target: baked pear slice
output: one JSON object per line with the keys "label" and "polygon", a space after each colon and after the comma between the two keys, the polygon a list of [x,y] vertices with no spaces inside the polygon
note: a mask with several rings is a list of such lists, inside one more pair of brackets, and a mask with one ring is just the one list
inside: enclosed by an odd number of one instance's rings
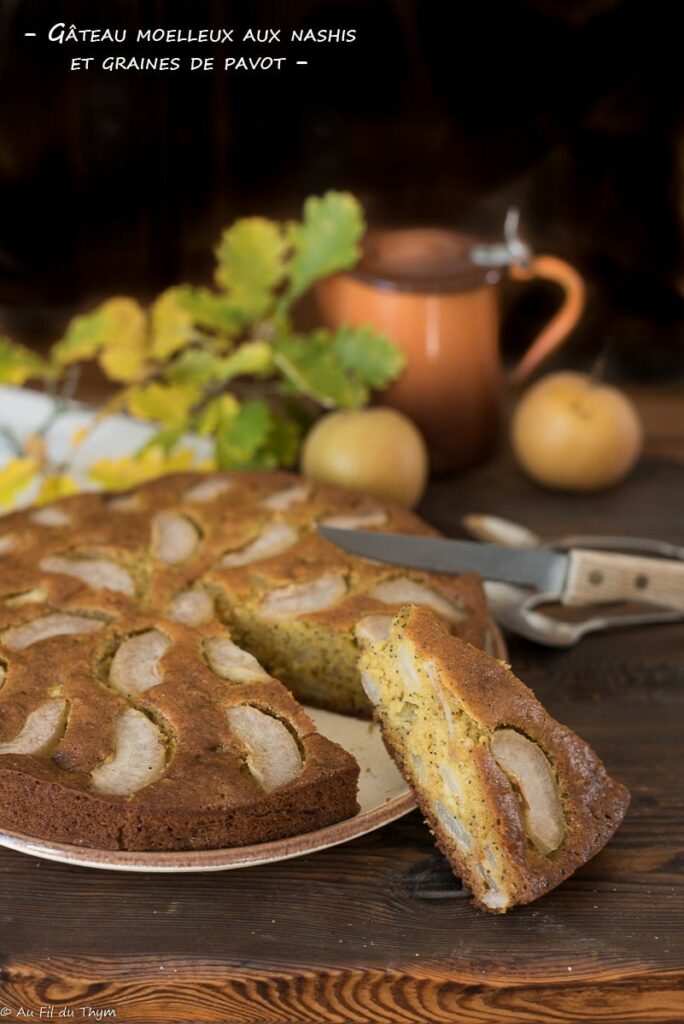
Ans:
{"label": "baked pear slice", "polygon": [[373,704],[388,749],[410,785],[442,852],[482,909],[496,914],[532,901],[559,884],[605,845],[624,818],[630,797],[625,787],[613,781],[592,749],[572,731],[554,720],[507,666],[451,634],[441,620],[428,608],[408,605],[386,624],[382,636],[377,629],[360,641],[366,645],[360,664],[364,690]]}

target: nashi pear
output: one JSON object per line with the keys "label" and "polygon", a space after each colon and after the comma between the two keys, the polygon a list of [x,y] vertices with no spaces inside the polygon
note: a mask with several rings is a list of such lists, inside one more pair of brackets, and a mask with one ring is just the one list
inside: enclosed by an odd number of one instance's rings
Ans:
{"label": "nashi pear", "polygon": [[512,424],[512,446],[519,464],[534,480],[548,487],[566,491],[589,492],[609,487],[619,482],[632,470],[642,450],[642,426],[632,402],[621,391],[585,374],[570,372],[561,372],[544,377],[525,393],[514,412]]}
{"label": "nashi pear", "polygon": [[406,507],[413,507],[421,498],[427,481],[428,461],[425,444],[419,431],[404,414],[389,408],[374,408],[358,411],[337,411],[323,416],[314,426],[306,438],[302,451],[301,468],[304,475],[317,482],[341,486],[395,501]]}

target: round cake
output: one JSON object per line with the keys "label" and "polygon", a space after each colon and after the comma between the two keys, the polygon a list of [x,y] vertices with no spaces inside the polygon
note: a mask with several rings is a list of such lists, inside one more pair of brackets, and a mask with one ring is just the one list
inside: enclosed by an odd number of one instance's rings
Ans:
{"label": "round cake", "polygon": [[124,494],[85,494],[6,516],[0,523],[0,828],[46,839],[108,849],[155,850],[216,848],[256,843],[316,829],[356,813],[357,764],[346,751],[318,734],[299,701],[354,715],[370,714],[357,669],[360,645],[379,622],[408,602],[433,609],[457,636],[490,650],[496,638],[479,580],[474,575],[451,576],[409,571],[353,557],[328,544],[315,529],[319,523],[351,528],[422,534],[435,533],[422,520],[397,506],[330,487],[316,486],[290,473],[255,472],[168,476]]}

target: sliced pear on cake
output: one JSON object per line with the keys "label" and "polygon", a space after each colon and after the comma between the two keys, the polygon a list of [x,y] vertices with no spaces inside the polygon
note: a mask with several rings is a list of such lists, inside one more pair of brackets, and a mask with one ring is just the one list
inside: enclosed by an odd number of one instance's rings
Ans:
{"label": "sliced pear on cake", "polygon": [[161,659],[169,647],[171,642],[167,636],[157,630],[149,630],[128,638],[121,643],[113,657],[109,673],[109,684],[129,700],[162,682]]}
{"label": "sliced pear on cake", "polygon": [[168,615],[172,620],[195,628],[212,620],[215,614],[214,603],[209,594],[200,589],[188,589],[177,594],[172,600],[168,609]]}
{"label": "sliced pear on cake", "polygon": [[351,512],[325,516],[320,522],[320,525],[342,529],[363,530],[383,525],[387,522],[388,516],[386,511],[378,507],[372,507]]}
{"label": "sliced pear on cake", "polygon": [[233,481],[226,478],[219,478],[211,477],[196,484],[186,491],[183,497],[185,501],[204,504],[213,502],[224,495],[233,485]]}
{"label": "sliced pear on cake", "polygon": [[262,601],[259,607],[260,612],[268,618],[279,619],[287,619],[324,610],[341,600],[347,592],[347,583],[343,576],[336,572],[329,572],[312,580],[272,590]]}
{"label": "sliced pear on cake", "polygon": [[55,506],[48,506],[40,508],[31,513],[29,517],[31,522],[39,525],[53,527],[68,526],[72,519],[65,509]]}
{"label": "sliced pear on cake", "polygon": [[273,511],[286,511],[294,505],[306,501],[310,494],[313,487],[309,484],[303,483],[298,483],[274,492],[261,501],[262,506]]}
{"label": "sliced pear on cake", "polygon": [[94,589],[108,589],[115,592],[120,592],[129,597],[135,595],[135,585],[130,573],[121,566],[111,560],[92,558],[76,558],[56,556],[51,556],[40,560],[39,567],[46,572],[67,575],[79,580]]}
{"label": "sliced pear on cake", "polygon": [[59,741],[63,734],[69,707],[67,700],[55,698],[43,703],[29,714],[22,729],[13,739],[0,743],[0,754],[9,754],[36,755],[50,753]]}
{"label": "sliced pear on cake", "polygon": [[400,576],[380,582],[369,591],[369,596],[385,604],[399,606],[409,603],[429,608],[436,612],[439,616],[452,624],[457,624],[464,621],[467,616],[467,612],[448,599],[431,588],[408,577]]}
{"label": "sliced pear on cake", "polygon": [[200,541],[200,537],[198,529],[187,517],[175,512],[165,511],[156,514],[152,521],[152,543],[151,548],[153,557],[164,564],[171,565],[179,564],[187,560],[195,553]]}
{"label": "sliced pear on cake", "polygon": [[256,538],[242,548],[224,555],[219,563],[220,567],[237,567],[264,560],[282,553],[295,545],[298,540],[298,532],[292,527],[285,523],[274,522],[266,526]]}
{"label": "sliced pear on cake", "polygon": [[91,772],[91,788],[100,794],[123,796],[129,796],[157,780],[162,774],[166,766],[167,749],[164,735],[160,728],[143,713],[133,708],[126,708],[116,719],[114,731],[114,751],[112,756]]}
{"label": "sliced pear on cake", "polygon": [[217,636],[208,639],[204,645],[205,654],[210,668],[220,677],[236,683],[252,683],[269,681],[270,677],[254,656],[241,648],[228,638]]}
{"label": "sliced pear on cake", "polygon": [[291,732],[278,718],[250,705],[239,705],[228,708],[226,713],[231,731],[245,749],[247,767],[258,784],[268,793],[294,780],[302,770],[303,763],[299,748]]}
{"label": "sliced pear on cake", "polygon": [[12,650],[22,650],[36,643],[61,635],[94,633],[102,629],[105,623],[101,620],[75,614],[56,612],[33,620],[24,624],[7,629],[3,635],[2,642]]}

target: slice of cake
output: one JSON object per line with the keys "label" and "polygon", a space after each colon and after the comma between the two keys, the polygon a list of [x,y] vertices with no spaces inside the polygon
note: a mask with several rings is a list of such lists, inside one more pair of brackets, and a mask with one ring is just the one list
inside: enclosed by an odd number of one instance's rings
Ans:
{"label": "slice of cake", "polygon": [[473,892],[478,907],[501,914],[514,905],[528,903],[560,883],[604,846],[623,819],[630,799],[626,788],[611,779],[594,751],[572,731],[551,718],[529,690],[507,666],[451,634],[429,609],[408,605],[393,618],[377,619],[361,661],[362,682],[380,723],[387,746],[412,788],[440,847],[456,873]]}

